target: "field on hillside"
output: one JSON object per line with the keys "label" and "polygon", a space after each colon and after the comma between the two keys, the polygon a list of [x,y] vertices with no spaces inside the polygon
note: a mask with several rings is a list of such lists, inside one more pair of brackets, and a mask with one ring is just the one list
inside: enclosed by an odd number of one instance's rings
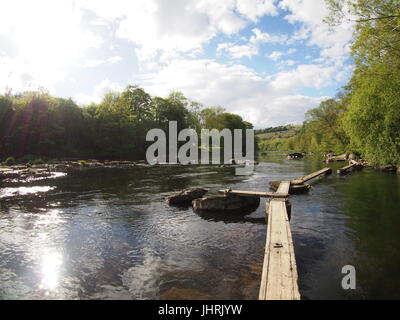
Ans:
{"label": "field on hillside", "polygon": [[256,136],[258,137],[262,140],[266,140],[276,138],[280,138],[289,137],[293,136],[299,132],[302,126],[303,125],[294,125],[293,127],[288,130],[282,131],[274,132],[259,134]]}

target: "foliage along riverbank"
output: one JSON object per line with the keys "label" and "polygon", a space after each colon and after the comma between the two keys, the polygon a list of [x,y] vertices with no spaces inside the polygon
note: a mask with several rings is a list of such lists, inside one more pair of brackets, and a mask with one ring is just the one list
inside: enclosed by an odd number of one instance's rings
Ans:
{"label": "foliage along riverbank", "polygon": [[167,98],[153,97],[137,86],[127,86],[123,93],[113,92],[106,93],[99,104],[92,103],[88,106],[80,107],[72,100],[54,97],[45,92],[27,92],[19,94],[9,94],[0,95],[0,159],[9,164],[17,163],[40,162],[47,159],[91,159],[132,160],[145,159],[146,148],[154,142],[146,142],[146,135],[149,130],[155,128],[163,129],[167,134],[169,121],[177,121],[178,132],[183,129],[192,128],[200,135],[201,129],[253,129],[252,124],[243,120],[239,115],[228,113],[221,107],[205,107],[199,103],[187,99],[182,93],[176,92],[171,93]]}
{"label": "foliage along riverbank", "polygon": [[358,0],[328,0],[331,9],[330,16],[325,20],[333,27],[343,20],[352,18],[356,24],[351,54],[354,62],[354,70],[350,81],[336,97],[322,102],[319,107],[307,112],[304,124],[299,133],[292,137],[266,140],[260,142],[260,150],[310,151],[333,151],[338,154],[355,152],[360,155],[373,165],[400,165],[400,159],[400,11],[400,4],[394,1],[372,0],[368,1]]}

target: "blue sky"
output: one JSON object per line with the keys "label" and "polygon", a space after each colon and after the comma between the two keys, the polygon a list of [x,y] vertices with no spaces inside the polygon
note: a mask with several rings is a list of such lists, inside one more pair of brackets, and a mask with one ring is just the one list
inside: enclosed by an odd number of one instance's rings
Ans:
{"label": "blue sky", "polygon": [[0,91],[10,88],[15,92],[43,87],[56,96],[71,97],[81,105],[100,101],[103,94],[109,90],[121,91],[127,84],[137,84],[153,95],[165,96],[173,90],[179,90],[189,98],[208,106],[222,106],[228,110],[239,114],[259,128],[290,123],[301,123],[307,110],[317,106],[321,100],[333,96],[347,82],[352,70],[349,54],[353,26],[347,23],[331,31],[321,20],[328,14],[323,0],[136,0],[132,1],[118,0],[109,1],[101,0],[39,0],[35,1],[19,0],[2,1],[2,10],[0,14]]}

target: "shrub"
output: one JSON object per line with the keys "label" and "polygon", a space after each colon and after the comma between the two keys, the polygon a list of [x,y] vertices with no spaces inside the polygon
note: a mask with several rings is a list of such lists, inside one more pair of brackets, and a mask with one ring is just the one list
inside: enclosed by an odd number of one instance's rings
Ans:
{"label": "shrub", "polygon": [[45,162],[42,158],[38,158],[34,160],[33,159],[32,164],[44,164]]}
{"label": "shrub", "polygon": [[15,163],[15,158],[13,157],[8,157],[5,161],[5,163],[7,166],[14,165]]}

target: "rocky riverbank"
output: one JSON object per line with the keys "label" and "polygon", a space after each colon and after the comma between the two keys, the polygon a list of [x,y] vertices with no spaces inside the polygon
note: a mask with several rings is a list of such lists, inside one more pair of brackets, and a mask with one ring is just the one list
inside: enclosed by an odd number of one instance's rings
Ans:
{"label": "rocky riverbank", "polygon": [[29,181],[55,177],[60,173],[66,173],[84,168],[127,168],[137,166],[149,166],[143,161],[138,162],[128,161],[110,161],[88,160],[82,160],[78,161],[51,161],[47,163],[30,165],[31,164],[4,165],[0,167],[0,181],[7,182],[16,182],[20,180]]}

